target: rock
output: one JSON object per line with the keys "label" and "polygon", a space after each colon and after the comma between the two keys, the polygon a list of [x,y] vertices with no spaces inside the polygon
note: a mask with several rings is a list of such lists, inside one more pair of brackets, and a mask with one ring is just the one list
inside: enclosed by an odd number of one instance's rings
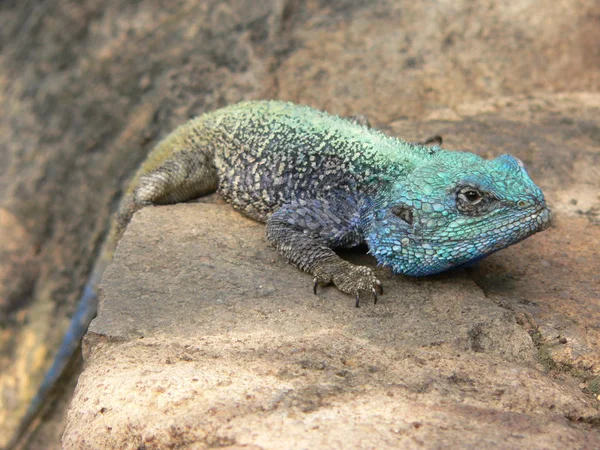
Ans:
{"label": "rock", "polygon": [[[592,448],[600,445],[600,436],[586,427],[600,418],[596,402],[581,391],[575,378],[555,379],[540,368],[535,342],[515,318],[515,314],[486,297],[465,271],[421,279],[402,277],[377,269],[387,291],[376,306],[365,300],[361,308],[353,308],[353,299],[332,288],[324,288],[314,297],[311,277],[286,264],[264,240],[264,227],[240,216],[227,205],[203,203],[147,208],[134,216],[103,279],[100,311],[85,339],[87,362],[68,415],[63,443],[64,449],[205,448],[220,446],[268,448],[395,448],[414,445],[435,448],[459,445],[463,448],[569,448]],[[351,252],[347,257],[373,265],[371,258]]]}

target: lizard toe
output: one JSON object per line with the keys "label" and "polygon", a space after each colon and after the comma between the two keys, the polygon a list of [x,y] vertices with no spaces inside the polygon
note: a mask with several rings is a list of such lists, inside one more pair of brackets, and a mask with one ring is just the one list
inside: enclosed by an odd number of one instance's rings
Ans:
{"label": "lizard toe", "polygon": [[355,307],[360,307],[360,295],[362,291],[372,293],[375,305],[378,300],[378,295],[383,295],[383,288],[382,284],[375,274],[374,270],[368,267],[360,266],[356,266],[346,261],[340,260],[334,264],[324,265],[318,268],[314,273],[314,277],[313,292],[317,292],[318,285],[329,284],[333,283],[340,291],[355,296]]}

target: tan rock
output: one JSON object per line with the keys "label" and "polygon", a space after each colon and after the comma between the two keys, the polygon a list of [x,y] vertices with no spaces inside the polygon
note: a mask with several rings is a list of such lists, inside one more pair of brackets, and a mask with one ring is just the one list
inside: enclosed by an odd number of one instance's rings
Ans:
{"label": "tan rock", "polygon": [[[419,444],[424,447],[501,448],[589,448],[600,445],[600,436],[581,425],[600,419],[596,401],[581,391],[575,378],[556,379],[536,367],[537,353],[533,340],[512,313],[485,296],[465,271],[417,280],[379,272],[387,290],[379,304],[352,308],[353,300],[334,289],[324,289],[315,297],[311,291],[311,278],[288,265],[265,243],[263,227],[240,216],[225,204],[188,204],[144,209],[134,217],[103,280],[101,309],[86,338],[88,361],[69,412],[63,443],[65,449],[204,447],[253,445],[259,448],[397,448]],[[351,253],[350,257],[372,263],[368,257]]]}

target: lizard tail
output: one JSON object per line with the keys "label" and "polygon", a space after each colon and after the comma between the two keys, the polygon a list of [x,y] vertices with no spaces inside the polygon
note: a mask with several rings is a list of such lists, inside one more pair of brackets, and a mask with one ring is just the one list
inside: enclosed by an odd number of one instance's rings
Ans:
{"label": "lizard tail", "polygon": [[216,190],[218,181],[212,153],[208,148],[207,134],[202,119],[194,119],[178,128],[155,147],[130,182],[117,212],[112,220],[109,232],[101,248],[101,252],[95,263],[91,274],[78,301],[76,310],[51,366],[32,401],[9,445],[10,449],[24,448],[28,437],[39,422],[58,381],[68,370],[75,356],[89,325],[96,314],[98,303],[98,286],[105,270],[111,261],[116,246],[127,225],[135,212],[144,206],[154,204],[169,204],[192,199]]}
{"label": "lizard tail", "polygon": [[[51,365],[29,405],[27,410],[20,422],[18,428],[9,442],[7,449],[17,450],[26,448],[29,438],[40,422],[49,405],[49,400],[56,390],[59,380],[67,373],[76,359],[77,352],[92,320],[96,316],[98,304],[98,288],[104,272],[112,260],[113,254],[123,230],[133,214],[119,221],[115,217],[111,222],[109,231],[101,246],[100,254],[96,257],[92,271],[77,302],[77,306]],[[125,203],[129,204],[131,195],[126,195],[121,203],[121,209]]]}
{"label": "lizard tail", "polygon": [[47,401],[55,389],[58,381],[71,365],[78,349],[90,323],[96,314],[98,302],[97,288],[105,268],[110,260],[102,255],[98,259],[79,299],[77,308],[72,318],[51,366],[45,376],[20,423],[18,428],[8,445],[7,449],[14,449],[25,448],[30,431],[36,427],[43,411],[48,404]]}

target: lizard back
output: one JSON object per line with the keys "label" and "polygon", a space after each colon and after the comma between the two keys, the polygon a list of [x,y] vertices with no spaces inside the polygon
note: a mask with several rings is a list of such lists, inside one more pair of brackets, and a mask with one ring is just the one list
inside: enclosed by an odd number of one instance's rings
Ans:
{"label": "lizard back", "polygon": [[278,101],[255,101],[242,103],[201,116],[190,123],[195,135],[210,149],[218,177],[218,189],[221,195],[237,209],[256,220],[265,222],[270,214],[282,205],[300,199],[321,198],[340,193],[353,195],[362,190],[397,180],[424,160],[431,158],[432,149],[408,143],[339,117],[306,107]]}

